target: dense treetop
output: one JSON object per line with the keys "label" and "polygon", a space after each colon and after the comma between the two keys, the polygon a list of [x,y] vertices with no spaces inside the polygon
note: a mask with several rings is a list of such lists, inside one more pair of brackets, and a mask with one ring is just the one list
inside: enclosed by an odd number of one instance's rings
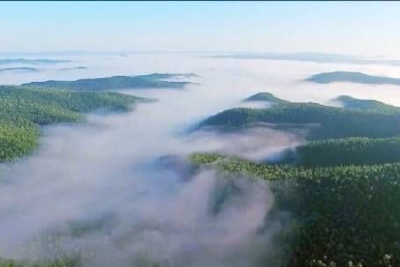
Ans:
{"label": "dense treetop", "polygon": [[281,163],[291,163],[300,166],[312,167],[317,166],[352,165],[367,165],[400,162],[400,137],[380,138],[370,138],[350,137],[352,138],[336,139],[332,139],[310,142],[299,146],[294,150],[287,150]]}

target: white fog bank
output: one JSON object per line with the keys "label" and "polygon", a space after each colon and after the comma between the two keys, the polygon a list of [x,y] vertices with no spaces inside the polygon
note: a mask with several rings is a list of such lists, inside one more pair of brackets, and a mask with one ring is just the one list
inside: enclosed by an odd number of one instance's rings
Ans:
{"label": "white fog bank", "polygon": [[[188,134],[186,130],[207,117],[225,109],[242,105],[241,100],[261,91],[274,93],[278,97],[294,101],[314,101],[325,103],[336,96],[345,94],[365,98],[373,98],[400,106],[400,87],[355,85],[350,84],[318,85],[301,82],[308,75],[337,68],[349,70],[353,68],[379,73],[396,74],[397,70],[392,67],[343,65],[251,60],[209,59],[191,56],[165,55],[131,55],[127,57],[78,58],[90,68],[63,73],[48,71],[25,76],[16,74],[7,78],[7,82],[14,83],[52,79],[70,79],[151,73],[155,72],[194,73],[199,76],[191,79],[195,83],[182,90],[126,90],[120,92],[158,99],[157,102],[139,104],[133,111],[124,114],[90,115],[86,124],[53,126],[44,129],[39,148],[32,156],[1,166],[0,207],[0,257],[40,259],[78,251],[83,253],[83,263],[89,266],[129,266],[142,259],[183,266],[240,267],[259,266],[254,262],[266,252],[255,249],[262,248],[268,251],[276,250],[270,237],[279,230],[279,223],[259,233],[273,204],[273,196],[266,182],[240,177],[233,182],[240,194],[227,194],[218,211],[213,210],[219,191],[232,186],[231,182],[219,179],[213,171],[205,170],[183,177],[172,170],[157,165],[158,160],[165,155],[187,156],[195,152],[218,152],[242,156],[256,161],[275,156],[284,149],[295,147],[305,141],[301,135],[263,128],[256,128],[241,133],[221,134],[203,131]],[[80,230],[73,234],[69,232],[72,225],[78,225]],[[43,235],[54,238],[44,242],[37,238]]]}

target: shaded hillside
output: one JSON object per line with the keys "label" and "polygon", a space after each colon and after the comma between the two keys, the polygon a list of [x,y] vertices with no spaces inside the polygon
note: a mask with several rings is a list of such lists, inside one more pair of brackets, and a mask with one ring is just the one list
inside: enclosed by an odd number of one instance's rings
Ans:
{"label": "shaded hillside", "polygon": [[342,104],[344,108],[348,109],[361,110],[376,112],[381,113],[399,113],[400,111],[400,107],[398,107],[387,104],[381,102],[376,100],[360,99],[354,98],[350,96],[343,95],[333,99],[336,101]]}
{"label": "shaded hillside", "polygon": [[366,138],[357,138],[331,139],[311,142],[297,147],[295,152],[291,151],[287,151],[287,157],[281,161],[284,162],[292,162],[299,166],[313,167],[318,166],[352,165],[368,165],[389,163],[400,162],[400,137],[394,137],[390,138],[380,138],[376,139]]}

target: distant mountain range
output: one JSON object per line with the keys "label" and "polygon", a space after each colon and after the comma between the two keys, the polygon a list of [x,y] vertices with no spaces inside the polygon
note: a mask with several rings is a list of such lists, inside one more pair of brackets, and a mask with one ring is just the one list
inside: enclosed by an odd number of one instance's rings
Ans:
{"label": "distant mountain range", "polygon": [[17,67],[13,68],[0,68],[0,73],[3,72],[35,72],[40,71],[39,69],[30,67]]}
{"label": "distant mountain range", "polygon": [[264,53],[235,53],[220,55],[217,54],[210,57],[215,58],[223,58],[246,59],[257,59],[272,60],[295,61],[309,62],[320,63],[341,63],[363,65],[371,64],[386,65],[391,65],[400,66],[400,60],[385,59],[379,58],[370,58],[355,56],[339,54],[322,53],[312,52],[286,53],[278,53],[266,52]]}
{"label": "distant mountain range", "polygon": [[155,74],[132,76],[117,76],[101,78],[83,79],[72,81],[58,81],[52,80],[40,82],[31,82],[22,85],[25,86],[33,86],[43,88],[60,89],[64,90],[83,91],[97,91],[118,89],[161,88],[182,88],[191,82],[181,81],[168,81],[168,79],[193,76],[193,74],[173,74],[153,73]]}
{"label": "distant mountain range", "polygon": [[64,68],[60,69],[60,71],[64,71],[75,70],[79,70],[88,69],[87,67],[83,66],[78,66],[76,67],[72,67]]}
{"label": "distant mountain range", "polygon": [[61,63],[68,63],[73,61],[67,60],[63,60],[43,59],[35,59],[15,58],[9,58],[7,59],[0,59],[0,65],[13,64],[22,64],[41,65],[51,65]]}
{"label": "distant mountain range", "polygon": [[336,71],[334,72],[329,72],[316,74],[306,79],[306,81],[323,84],[327,84],[337,82],[347,82],[365,84],[374,84],[378,85],[381,84],[396,85],[400,85],[400,78],[395,78],[380,76],[375,76],[357,72]]}

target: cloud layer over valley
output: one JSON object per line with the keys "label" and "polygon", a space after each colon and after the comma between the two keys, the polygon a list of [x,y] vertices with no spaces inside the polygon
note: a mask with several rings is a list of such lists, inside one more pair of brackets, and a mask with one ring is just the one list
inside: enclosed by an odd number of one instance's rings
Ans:
{"label": "cloud layer over valley", "polygon": [[8,83],[17,83],[54,79],[60,80],[121,75],[135,75],[155,72],[194,73],[199,76],[189,78],[194,82],[182,90],[165,89],[131,90],[122,92],[155,99],[159,101],[139,104],[132,112],[106,115],[90,114],[85,124],[52,126],[44,129],[39,149],[32,155],[12,163],[2,164],[0,168],[0,256],[38,259],[80,252],[85,266],[128,266],[146,260],[177,266],[198,267],[242,267],[259,266],[257,261],[276,250],[272,238],[280,229],[280,221],[264,225],[275,199],[267,183],[241,177],[232,180],[219,178],[214,171],[206,169],[184,174],[158,163],[163,156],[174,155],[181,157],[185,164],[185,157],[196,152],[215,152],[240,156],[253,160],[273,158],[287,148],[294,148],[305,141],[302,133],[292,133],[260,127],[235,133],[223,133],[212,131],[187,131],[207,117],[228,108],[243,106],[242,100],[258,92],[270,92],[281,98],[293,101],[313,101],[328,104],[335,96],[344,95],[375,99],[400,106],[400,89],[389,85],[371,86],[367,85],[341,84],[320,85],[304,82],[304,78],[318,72],[341,70],[356,71],[400,77],[400,72],[393,66],[334,64],[318,64],[305,62],[221,59],[206,58],[190,55],[149,55],[82,57],[78,60],[88,67],[77,72],[61,72],[33,73],[23,77],[18,74],[9,75]]}

